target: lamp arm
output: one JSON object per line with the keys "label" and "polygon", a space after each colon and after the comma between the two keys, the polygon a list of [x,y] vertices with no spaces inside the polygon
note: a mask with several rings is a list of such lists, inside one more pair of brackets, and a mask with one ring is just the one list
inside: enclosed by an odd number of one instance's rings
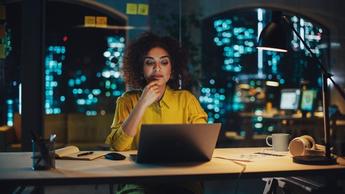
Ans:
{"label": "lamp arm", "polygon": [[332,74],[330,74],[322,64],[318,57],[312,52],[311,48],[310,48],[299,34],[296,29],[295,29],[291,23],[287,18],[286,16],[282,16],[283,19],[293,31],[302,43],[312,56],[313,59],[317,62],[319,67],[322,71],[323,74],[326,75],[327,78],[332,76]]}
{"label": "lamp arm", "polygon": [[324,74],[324,76],[332,82],[338,92],[339,92],[345,102],[345,93],[341,88],[332,78],[333,75],[327,71],[325,67],[322,64],[319,58],[313,53],[311,49],[306,43],[293,26],[286,16],[282,16],[283,19],[293,31],[296,35],[301,41],[305,47],[309,52],[312,56],[312,57],[317,63],[319,67],[322,71],[322,74]]}

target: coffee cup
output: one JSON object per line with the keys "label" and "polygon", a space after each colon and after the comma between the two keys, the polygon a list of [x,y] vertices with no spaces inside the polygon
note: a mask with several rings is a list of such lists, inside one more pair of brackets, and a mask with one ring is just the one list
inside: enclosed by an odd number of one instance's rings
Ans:
{"label": "coffee cup", "polygon": [[266,144],[271,147],[273,151],[288,151],[289,138],[289,134],[285,133],[275,133],[271,135],[266,137]]}
{"label": "coffee cup", "polygon": [[[289,150],[291,154],[291,155],[296,156],[310,155],[310,153],[312,150],[316,150],[316,145],[315,141],[312,137],[307,135],[302,135],[304,136],[297,137],[292,140],[289,144]],[[312,155],[314,155],[313,153]]]}

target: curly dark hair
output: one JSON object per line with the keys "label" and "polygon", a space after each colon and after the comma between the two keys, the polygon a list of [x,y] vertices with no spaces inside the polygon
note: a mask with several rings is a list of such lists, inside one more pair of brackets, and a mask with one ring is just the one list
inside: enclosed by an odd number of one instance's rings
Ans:
{"label": "curly dark hair", "polygon": [[190,81],[190,77],[187,70],[188,57],[187,50],[181,47],[180,46],[177,40],[167,36],[161,37],[157,35],[150,32],[144,32],[138,39],[133,42],[126,48],[123,59],[123,65],[122,69],[124,74],[126,85],[132,88],[139,89],[144,88],[147,83],[143,76],[143,72],[144,58],[147,54],[152,48],[159,47],[165,50],[169,54],[171,62],[172,69],[170,79],[167,84],[170,88],[175,89],[179,89],[179,79],[183,80],[182,81],[182,88],[185,89],[189,86]]}

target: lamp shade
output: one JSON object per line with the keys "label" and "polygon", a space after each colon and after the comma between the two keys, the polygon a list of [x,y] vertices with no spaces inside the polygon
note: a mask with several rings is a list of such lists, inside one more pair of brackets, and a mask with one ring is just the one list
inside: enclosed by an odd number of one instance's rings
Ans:
{"label": "lamp shade", "polygon": [[287,28],[283,21],[279,18],[269,23],[262,31],[259,38],[257,48],[263,50],[268,50],[280,52],[287,52],[288,48],[287,43]]}

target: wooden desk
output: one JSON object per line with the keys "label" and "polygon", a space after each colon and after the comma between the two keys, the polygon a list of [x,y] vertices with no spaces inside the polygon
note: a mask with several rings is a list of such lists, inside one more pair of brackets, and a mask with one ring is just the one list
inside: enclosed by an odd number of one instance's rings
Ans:
{"label": "wooden desk", "polygon": [[[291,157],[287,155],[282,157],[272,156],[261,158],[253,158],[251,162],[241,162],[241,164],[246,164],[246,168],[233,161],[217,158],[215,157],[221,157],[232,158],[240,156],[250,156],[256,152],[260,152],[267,148],[228,148],[224,149],[216,149],[214,153],[214,157],[210,162],[190,164],[152,165],[137,164],[128,158],[122,161],[115,161],[107,160],[102,158],[91,161],[61,160],[56,160],[56,169],[45,171],[33,171],[31,168],[31,153],[27,152],[11,153],[0,153],[0,185],[36,185],[34,186],[46,185],[90,184],[123,183],[161,182],[170,181],[203,180],[213,180],[237,178],[243,169],[244,171],[241,177],[243,178],[283,176],[296,176],[317,174],[318,175],[345,175],[345,166],[337,165],[319,166],[303,165],[292,163]],[[134,152],[123,152],[127,155]]]}

